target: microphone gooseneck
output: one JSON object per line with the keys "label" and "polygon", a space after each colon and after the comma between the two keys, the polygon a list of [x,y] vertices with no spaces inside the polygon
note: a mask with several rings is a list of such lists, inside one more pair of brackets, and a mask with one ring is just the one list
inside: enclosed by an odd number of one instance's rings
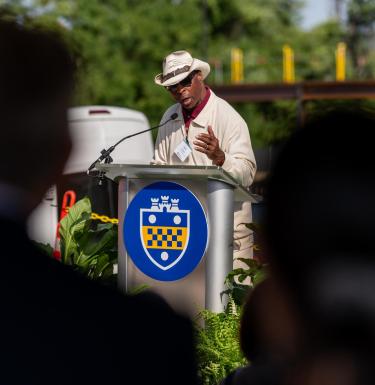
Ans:
{"label": "microphone gooseneck", "polygon": [[127,139],[128,139],[146,132],[159,128],[163,126],[172,120],[175,120],[178,115],[175,111],[169,118],[169,119],[164,122],[163,123],[145,130],[129,135],[124,137],[116,143],[108,148],[109,149],[104,149],[101,151],[101,155],[91,164],[87,171],[88,175],[89,174],[91,170],[95,167],[97,163],[99,163],[104,160],[105,163],[112,163],[113,159],[109,156],[119,144]]}

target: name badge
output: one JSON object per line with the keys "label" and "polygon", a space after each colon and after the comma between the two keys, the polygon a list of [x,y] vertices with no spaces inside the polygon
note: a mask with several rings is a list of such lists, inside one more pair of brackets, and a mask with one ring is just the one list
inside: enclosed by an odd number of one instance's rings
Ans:
{"label": "name badge", "polygon": [[192,151],[189,145],[183,140],[176,148],[174,152],[181,161],[184,162],[190,154]]}

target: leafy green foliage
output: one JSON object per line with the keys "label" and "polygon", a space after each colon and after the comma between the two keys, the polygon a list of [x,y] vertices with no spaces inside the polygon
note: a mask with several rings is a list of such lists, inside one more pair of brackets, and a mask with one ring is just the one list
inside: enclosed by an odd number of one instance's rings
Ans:
{"label": "leafy green foliage", "polygon": [[95,224],[91,219],[91,203],[87,197],[79,201],[71,207],[68,213],[60,222],[60,238],[61,258],[62,262],[73,267],[91,279],[110,280],[113,275],[113,266],[117,259],[117,225],[111,224]]}
{"label": "leafy green foliage", "polygon": [[[161,60],[170,51],[187,48],[194,56],[205,58],[211,63],[212,73],[207,80],[211,83],[230,82],[230,50],[235,47],[242,48],[244,55],[244,82],[282,82],[282,45],[289,44],[294,50],[296,74],[296,80],[335,80],[335,50],[338,42],[346,40],[352,64],[348,71],[348,77],[373,78],[375,73],[375,55],[371,45],[374,37],[375,4],[373,0],[349,0],[347,8],[347,23],[341,23],[334,19],[318,26],[310,31],[304,31],[299,27],[300,12],[303,1],[299,0],[152,0],[106,0],[0,0],[0,5],[13,12],[17,20],[61,31],[76,55],[79,73],[75,105],[90,105],[97,104],[123,106],[143,111],[154,125],[159,121],[163,112],[172,102],[169,94],[161,87],[156,86],[153,81],[154,76],[161,71]],[[285,138],[296,125],[296,105],[292,102],[257,103],[240,107],[240,112],[249,125],[254,147],[262,147]]]}
{"label": "leafy green foliage", "polygon": [[[233,370],[248,363],[241,352],[239,344],[239,329],[242,307],[246,297],[255,286],[265,279],[267,272],[267,265],[254,259],[242,258],[238,259],[245,264],[245,267],[236,269],[230,272],[226,278],[225,283],[228,289],[222,293],[228,295],[229,299],[228,303],[224,312],[220,313],[215,313],[208,310],[204,310],[200,313],[196,322],[197,350],[199,370],[199,374],[203,385],[216,385]],[[255,232],[262,232],[261,226],[251,223],[246,226]],[[244,282],[249,280],[249,284]],[[202,327],[202,320],[204,324]]]}
{"label": "leafy green foliage", "polygon": [[[207,80],[211,83],[230,82],[230,50],[235,47],[242,48],[244,55],[244,82],[282,82],[282,45],[289,44],[294,50],[296,74],[296,80],[335,80],[335,51],[338,41],[348,42],[348,52],[352,60],[348,62],[348,78],[373,78],[375,71],[375,56],[372,45],[374,34],[374,16],[375,8],[373,0],[349,0],[347,8],[348,12],[346,24],[333,19],[318,26],[309,31],[303,31],[299,25],[302,0],[253,0],[249,1],[235,0],[106,0],[0,0],[0,4],[16,14],[18,20],[61,31],[77,57],[79,72],[79,84],[76,95],[75,105],[90,105],[97,104],[123,106],[143,111],[154,125],[158,122],[163,112],[172,101],[163,88],[155,85],[152,78],[161,71],[161,60],[169,52],[179,49],[187,49],[195,56],[206,58],[211,63],[212,73]],[[293,101],[272,103],[257,103],[241,106],[239,111],[249,125],[254,147],[263,147],[287,137],[297,122],[295,118],[297,107]]]}
{"label": "leafy green foliage", "polygon": [[336,20],[329,20],[304,33],[300,33],[296,35],[294,44],[295,50],[295,57],[296,75],[298,79],[309,80],[334,81],[336,76],[335,52],[338,42],[345,41],[345,31],[342,25]]}
{"label": "leafy green foliage", "polygon": [[347,5],[348,11],[347,18],[348,30],[346,39],[347,41],[350,55],[353,65],[356,78],[369,78],[374,77],[375,69],[374,38],[375,39],[375,0],[350,0]]}
{"label": "leafy green foliage", "polygon": [[253,232],[257,243],[253,245],[254,252],[256,249],[257,253],[256,258],[239,258],[236,260],[241,261],[244,267],[233,269],[227,276],[225,280],[225,284],[227,288],[221,295],[228,295],[238,307],[244,304],[245,299],[249,293],[254,287],[265,279],[267,275],[267,265],[265,256],[262,253],[262,242],[263,226],[257,223],[249,223],[245,225]]}
{"label": "leafy green foliage", "polygon": [[[246,297],[250,290],[265,279],[267,275],[267,265],[260,262],[254,259],[242,258],[238,258],[238,260],[246,264],[248,268],[238,268],[231,271],[227,276],[225,282],[227,289],[221,294],[226,294],[230,296],[237,305],[242,305]],[[249,277],[249,284],[244,283],[247,279]]]}
{"label": "leafy green foliage", "polygon": [[[161,61],[166,54],[174,50],[187,49],[195,56],[206,58],[212,65],[213,69],[208,81],[212,83],[216,77],[215,62],[220,63],[226,81],[230,80],[230,52],[233,47],[243,48],[245,55],[245,81],[273,81],[282,79],[281,47],[295,32],[300,0],[241,1],[217,0],[136,0],[33,0],[27,1],[5,0],[6,5],[17,13],[17,17],[49,28],[61,30],[76,56],[79,69],[78,84],[75,105],[91,105],[96,104],[122,106],[143,111],[154,125],[159,121],[163,112],[173,101],[164,89],[155,85],[153,81],[154,76],[161,71]],[[263,112],[257,109],[244,115],[254,133],[253,137],[256,143],[259,130],[254,126],[262,123],[261,116]],[[273,137],[276,129],[266,130],[269,134],[266,140],[258,139],[261,145]]]}
{"label": "leafy green foliage", "polygon": [[[239,329],[240,313],[238,308],[231,298],[225,312],[219,313],[214,313],[208,310],[203,310],[199,315],[196,325],[197,345],[198,365],[199,375],[203,385],[216,385],[235,368],[246,365],[247,361],[242,354],[239,345]],[[204,327],[198,325],[203,319]]]}

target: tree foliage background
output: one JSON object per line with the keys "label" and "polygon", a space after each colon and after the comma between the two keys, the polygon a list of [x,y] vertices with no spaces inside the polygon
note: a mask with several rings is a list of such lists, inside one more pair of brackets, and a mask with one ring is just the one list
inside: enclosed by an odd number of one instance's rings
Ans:
{"label": "tree foliage background", "polygon": [[[373,78],[375,73],[374,34],[375,0],[347,0],[347,14],[345,23],[335,18],[308,31],[302,30],[299,24],[302,0],[82,0],[0,0],[4,17],[14,17],[21,23],[32,23],[43,27],[60,30],[76,55],[79,68],[79,82],[75,105],[107,105],[124,106],[144,112],[152,124],[156,124],[171,101],[169,96],[162,87],[156,86],[153,81],[154,76],[161,71],[161,63],[164,56],[173,50],[184,49],[210,62],[212,71],[207,81],[211,84],[230,81],[230,50],[235,47],[243,49],[245,82],[280,82],[282,78],[282,46],[287,43],[294,48],[297,80],[335,80],[335,51],[337,42],[347,41],[350,60],[349,76],[358,79]],[[243,105],[237,107],[248,122],[255,147],[266,145],[286,136],[295,119],[295,102],[278,102]]]}

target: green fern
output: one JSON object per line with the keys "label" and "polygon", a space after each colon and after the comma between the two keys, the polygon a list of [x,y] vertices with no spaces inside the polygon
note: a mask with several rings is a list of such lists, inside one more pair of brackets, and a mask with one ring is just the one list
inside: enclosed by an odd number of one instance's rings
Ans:
{"label": "green fern", "polygon": [[[196,325],[197,343],[198,371],[202,385],[217,385],[232,371],[237,368],[249,364],[240,349],[239,342],[239,328],[243,302],[249,292],[259,283],[264,279],[267,273],[267,265],[252,259],[245,259],[238,259],[246,264],[247,268],[236,269],[229,273],[225,281],[227,288],[222,294],[228,295],[228,303],[224,312],[220,313],[215,313],[208,310],[201,311],[197,319]],[[240,283],[236,282],[236,276],[241,283],[248,277],[250,277],[250,285]],[[201,326],[203,320],[204,326]]]}
{"label": "green fern", "polygon": [[[242,353],[239,346],[239,331],[240,313],[239,308],[231,297],[225,312],[219,313],[215,313],[208,310],[201,311],[197,319],[196,326],[197,341],[198,371],[202,385],[216,385],[234,369],[248,364]],[[204,326],[199,325],[203,319]]]}

